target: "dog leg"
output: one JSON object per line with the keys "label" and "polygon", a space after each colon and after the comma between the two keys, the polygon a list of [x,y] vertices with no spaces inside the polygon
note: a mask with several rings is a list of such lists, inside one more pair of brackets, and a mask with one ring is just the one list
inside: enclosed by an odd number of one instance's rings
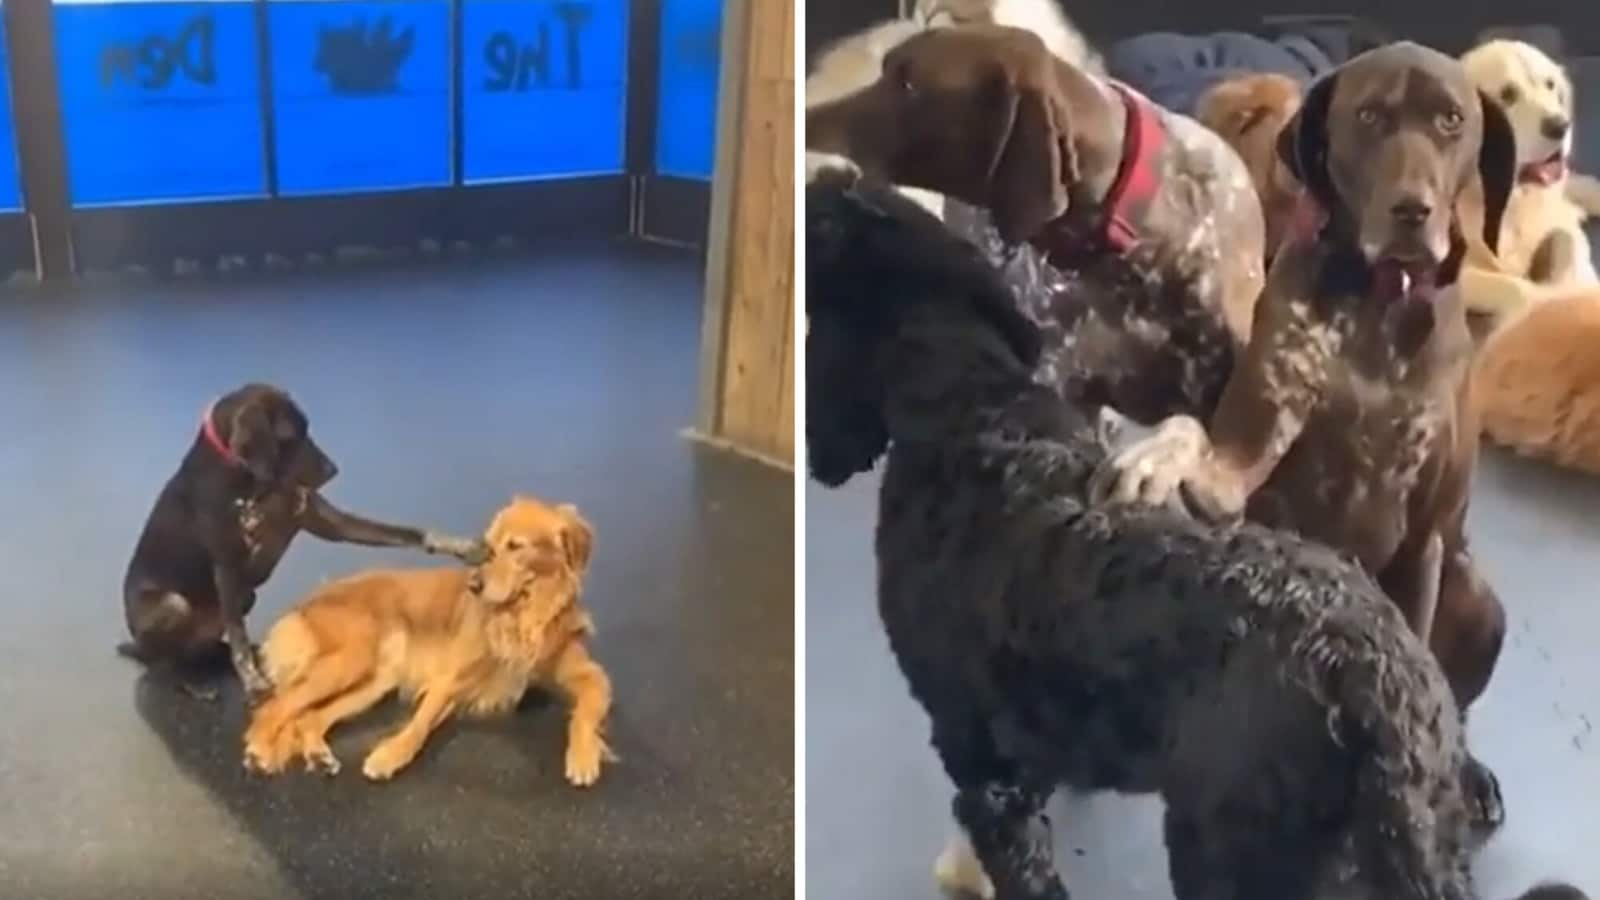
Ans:
{"label": "dog leg", "polygon": [[213,573],[223,625],[222,638],[228,648],[234,669],[252,700],[259,700],[270,692],[272,685],[259,668],[255,650],[249,638],[243,621],[246,608],[253,604],[253,593],[233,565],[218,563],[213,566]]}
{"label": "dog leg", "polygon": [[[1446,550],[1441,571],[1438,609],[1429,643],[1448,679],[1465,717],[1466,710],[1486,689],[1503,646],[1507,621],[1503,606],[1490,585],[1483,579],[1465,546]],[[1495,829],[1504,822],[1506,813],[1499,782],[1490,769],[1475,758],[1470,758],[1463,772],[1463,786],[1473,805],[1476,823],[1482,828]]]}
{"label": "dog leg", "polygon": [[313,661],[299,680],[285,685],[255,710],[245,735],[244,764],[248,770],[262,774],[279,774],[303,745],[303,731],[298,721],[301,716],[330,698],[334,698],[360,682],[364,674],[371,671],[374,660],[370,648],[355,645]]}
{"label": "dog leg", "polygon": [[117,645],[119,655],[138,662],[191,698],[207,702],[215,701],[220,694],[214,685],[200,683],[215,677],[228,668],[228,658],[221,640],[220,627],[215,617],[203,619],[195,614],[194,605],[182,594],[150,586],[132,588],[125,600],[129,612],[128,623],[133,640]]}
{"label": "dog leg", "polygon": [[962,789],[953,804],[955,818],[969,836],[977,858],[993,881],[995,896],[1003,900],[1068,900],[1068,892],[1055,871],[1049,822],[1042,809],[1051,791],[1012,784],[991,783]]}
{"label": "dog leg", "polygon": [[1564,229],[1556,229],[1547,234],[1536,248],[1529,265],[1528,280],[1541,284],[1560,284],[1575,280],[1578,269],[1577,243],[1572,235]]}
{"label": "dog leg", "polygon": [[414,760],[433,731],[454,712],[457,694],[453,680],[448,680],[425,690],[412,717],[404,727],[381,742],[368,754],[363,763],[363,774],[371,781],[387,781]]}
{"label": "dog leg", "polygon": [[479,540],[449,536],[402,526],[389,525],[362,518],[338,509],[319,494],[312,493],[309,497],[300,522],[306,530],[324,540],[378,547],[419,547],[430,553],[454,556],[471,565],[481,564],[487,557],[487,549]]}
{"label": "dog leg", "polygon": [[295,724],[299,735],[300,751],[309,770],[332,776],[341,770],[340,762],[327,743],[326,736],[336,724],[369,709],[395,689],[396,685],[392,679],[375,676],[303,713]]}
{"label": "dog leg", "polygon": [[994,900],[995,888],[978,859],[967,835],[962,831],[950,840],[935,862],[934,873],[936,882],[944,895],[951,900]]}
{"label": "dog leg", "polygon": [[611,704],[611,686],[607,674],[591,657],[582,641],[573,640],[563,649],[556,663],[554,678],[560,689],[571,698],[573,705],[570,715],[565,763],[565,776],[573,786],[586,787],[593,785],[599,778],[602,762],[615,760],[603,737],[603,725]]}
{"label": "dog leg", "polygon": [[1092,503],[1139,503],[1158,506],[1168,505],[1180,498],[1179,487],[1189,488],[1181,497],[1199,506],[1207,517],[1222,518],[1242,511],[1245,498],[1242,492],[1225,483],[1225,479],[1209,477],[1205,465],[1210,453],[1210,442],[1203,425],[1194,417],[1179,415],[1166,419],[1147,437],[1136,441],[1110,457],[1090,478],[1089,495]]}
{"label": "dog leg", "polygon": [[1392,563],[1381,572],[1378,579],[1385,592],[1401,611],[1412,631],[1425,644],[1429,643],[1438,609],[1444,562],[1443,538],[1435,531],[1427,539],[1419,551],[1403,550]]}

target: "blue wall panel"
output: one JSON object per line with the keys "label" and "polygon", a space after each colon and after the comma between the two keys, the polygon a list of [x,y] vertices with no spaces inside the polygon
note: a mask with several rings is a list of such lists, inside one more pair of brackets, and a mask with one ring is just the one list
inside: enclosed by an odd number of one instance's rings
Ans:
{"label": "blue wall panel", "polygon": [[72,202],[77,205],[202,199],[260,194],[265,190],[256,27],[253,4],[236,0],[171,2],[76,3],[58,1],[53,9]]}
{"label": "blue wall panel", "polygon": [[473,182],[621,173],[624,168],[628,0],[464,0],[463,51],[463,163],[465,180]]}
{"label": "blue wall panel", "polygon": [[659,174],[709,180],[714,162],[722,0],[664,0],[662,10],[656,157],[655,168]]}
{"label": "blue wall panel", "polygon": [[289,195],[447,185],[451,182],[450,9],[447,0],[391,0],[382,3],[346,0],[271,0],[268,5],[279,193]]}
{"label": "blue wall panel", "polygon": [[9,67],[4,20],[0,15],[0,212],[13,212],[22,209],[20,181],[10,89]]}

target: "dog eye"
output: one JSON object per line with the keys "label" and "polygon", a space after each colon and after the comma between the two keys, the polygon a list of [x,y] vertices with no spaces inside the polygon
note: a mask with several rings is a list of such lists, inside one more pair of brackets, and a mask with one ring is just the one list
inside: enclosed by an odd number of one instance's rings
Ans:
{"label": "dog eye", "polygon": [[505,548],[507,552],[514,552],[522,550],[526,547],[526,541],[521,538],[511,538],[506,541]]}
{"label": "dog eye", "polygon": [[1552,78],[1546,80],[1545,86],[1550,90],[1555,90],[1556,86],[1556,81]]}
{"label": "dog eye", "polygon": [[1365,125],[1371,126],[1377,124],[1381,117],[1380,113],[1377,106],[1362,106],[1357,113],[1358,121]]}
{"label": "dog eye", "polygon": [[1459,131],[1464,122],[1464,117],[1460,110],[1452,109],[1440,114],[1437,118],[1437,126],[1444,134],[1453,134]]}
{"label": "dog eye", "polygon": [[1511,106],[1516,104],[1520,98],[1520,93],[1517,87],[1513,84],[1506,84],[1501,90],[1499,94],[1499,98],[1502,103],[1507,106]]}

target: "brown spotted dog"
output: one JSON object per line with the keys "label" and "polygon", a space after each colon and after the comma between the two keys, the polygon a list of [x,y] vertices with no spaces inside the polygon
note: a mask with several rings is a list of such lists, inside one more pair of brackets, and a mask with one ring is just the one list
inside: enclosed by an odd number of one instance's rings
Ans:
{"label": "brown spotted dog", "polygon": [[[1413,43],[1397,43],[1357,56],[1314,85],[1279,143],[1281,155],[1318,207],[1318,225],[1291,236],[1274,259],[1249,343],[1208,422],[1178,416],[1114,459],[1097,480],[1097,493],[1116,499],[1163,503],[1180,496],[1194,510],[1214,518],[1236,514],[1320,540],[1359,560],[1432,647],[1463,708],[1483,694],[1506,634],[1504,609],[1473,561],[1464,527],[1479,435],[1467,380],[1472,343],[1456,281],[1467,241],[1455,204],[1470,191],[1483,197],[1482,239],[1493,251],[1516,170],[1511,128],[1497,105],[1475,89],[1459,61]],[[1503,812],[1492,774],[1475,764],[1476,791],[1486,821],[1498,822]]]}
{"label": "brown spotted dog", "polygon": [[866,88],[807,108],[807,150],[846,157],[867,175],[899,185],[931,190],[986,211],[1001,242],[1013,247],[1024,242],[1072,282],[1066,290],[1033,293],[1027,311],[1047,334],[1037,376],[1074,402],[1109,405],[1135,420],[1152,424],[1170,414],[1212,409],[1237,353],[1248,339],[1253,307],[1263,282],[1264,225],[1248,172],[1223,139],[1194,120],[1160,108],[1137,92],[1060,58],[1032,31],[973,23],[936,28],[907,37],[884,56],[881,77]]}

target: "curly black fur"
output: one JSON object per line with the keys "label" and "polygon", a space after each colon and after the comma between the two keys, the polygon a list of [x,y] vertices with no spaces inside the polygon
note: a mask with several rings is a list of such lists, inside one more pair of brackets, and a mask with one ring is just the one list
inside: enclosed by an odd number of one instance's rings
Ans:
{"label": "curly black fur", "polygon": [[1053,867],[1044,803],[1056,786],[1161,793],[1167,804],[1165,830],[1176,897],[1284,900],[1313,897],[1350,877],[1372,897],[1465,900],[1475,897],[1469,872],[1470,816],[1460,777],[1467,758],[1458,710],[1440,670],[1372,580],[1329,550],[1254,526],[1207,527],[1156,509],[1085,507],[1085,481],[1105,455],[1090,422],[1030,377],[1041,343],[995,270],[977,250],[892,190],[823,174],[807,195],[807,439],[811,472],[823,484],[840,485],[887,453],[876,539],[880,614],[910,690],[931,716],[934,745],[957,789],[954,811],[1002,899],[1067,897]]}

